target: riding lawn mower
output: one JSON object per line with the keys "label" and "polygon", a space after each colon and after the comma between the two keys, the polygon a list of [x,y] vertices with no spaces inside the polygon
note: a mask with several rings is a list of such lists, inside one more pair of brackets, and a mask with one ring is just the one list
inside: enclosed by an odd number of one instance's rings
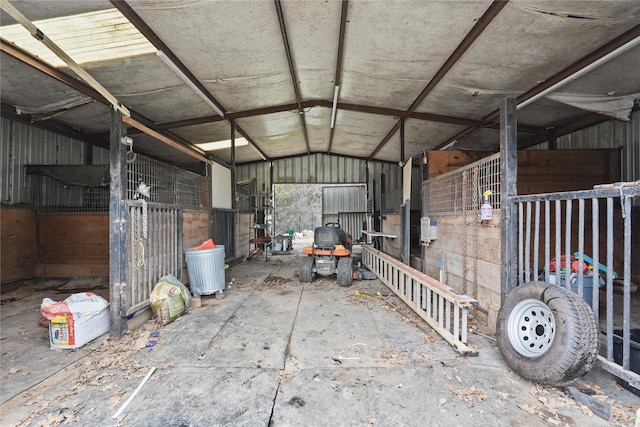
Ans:
{"label": "riding lawn mower", "polygon": [[341,227],[338,222],[326,223],[324,227],[317,227],[314,231],[314,243],[303,249],[302,253],[307,255],[301,262],[299,278],[301,282],[313,282],[317,274],[324,276],[329,276],[337,273],[337,281],[340,286],[346,287],[351,285],[353,281],[353,261],[351,257],[352,239]]}

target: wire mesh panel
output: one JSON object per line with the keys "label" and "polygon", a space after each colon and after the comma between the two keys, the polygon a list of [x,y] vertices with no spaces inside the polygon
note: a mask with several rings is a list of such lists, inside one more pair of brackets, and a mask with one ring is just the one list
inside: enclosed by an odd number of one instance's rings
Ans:
{"label": "wire mesh panel", "polygon": [[490,190],[492,194],[489,198],[493,210],[500,210],[500,155],[497,153],[450,172],[424,181],[423,186],[423,204],[425,216],[456,215],[461,215],[478,212],[483,201],[483,193]]}
{"label": "wire mesh panel", "polygon": [[[40,213],[83,212],[107,212],[109,208],[110,193],[108,165],[28,165],[27,181],[29,200]],[[144,197],[147,202],[178,206],[191,210],[206,210],[208,203],[208,189],[206,177],[139,155],[131,162],[127,162],[127,200],[137,200]],[[95,175],[96,169],[105,171],[96,182]]]}
{"label": "wire mesh panel", "polygon": [[138,200],[144,193],[141,188],[147,187],[149,196],[145,196],[148,202],[170,205],[178,205],[184,209],[195,210],[207,210],[208,198],[207,182],[205,177],[137,154],[135,161],[127,163],[127,200]]}
{"label": "wire mesh panel", "polygon": [[97,187],[74,185],[66,185],[48,176],[36,175],[30,175],[27,177],[28,193],[28,199],[35,207],[40,214],[57,213],[107,212],[109,209],[109,198],[110,196],[109,187]]}
{"label": "wire mesh panel", "polygon": [[235,241],[236,217],[235,210],[225,209],[212,209],[211,214],[210,234],[217,245],[224,246],[227,260],[233,259],[235,255]]}

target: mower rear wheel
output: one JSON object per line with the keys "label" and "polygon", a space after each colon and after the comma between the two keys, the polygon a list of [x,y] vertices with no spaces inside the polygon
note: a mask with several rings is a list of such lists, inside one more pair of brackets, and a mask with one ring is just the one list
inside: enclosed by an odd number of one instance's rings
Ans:
{"label": "mower rear wheel", "polygon": [[299,278],[300,282],[305,282],[312,283],[315,278],[315,272],[313,269],[314,263],[314,259],[312,256],[308,256],[302,260],[300,268],[300,273]]}
{"label": "mower rear wheel", "polygon": [[343,257],[339,259],[337,265],[337,281],[340,286],[346,287],[351,286],[353,279],[352,257]]}

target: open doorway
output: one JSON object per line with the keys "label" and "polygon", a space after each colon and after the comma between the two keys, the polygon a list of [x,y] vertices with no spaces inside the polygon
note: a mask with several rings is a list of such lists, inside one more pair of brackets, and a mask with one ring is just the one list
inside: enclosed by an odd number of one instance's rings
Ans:
{"label": "open doorway", "polygon": [[302,238],[312,234],[314,229],[327,223],[340,223],[341,227],[356,240],[361,239],[362,231],[368,229],[371,215],[366,212],[366,184],[358,184],[338,185],[334,184],[274,184],[274,231],[276,235],[285,234],[291,235],[295,234],[296,238]]}

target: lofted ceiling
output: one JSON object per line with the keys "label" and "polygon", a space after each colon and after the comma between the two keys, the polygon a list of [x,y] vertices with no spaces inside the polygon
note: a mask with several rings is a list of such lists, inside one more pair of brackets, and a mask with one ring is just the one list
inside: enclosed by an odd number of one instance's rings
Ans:
{"label": "lofted ceiling", "polygon": [[[263,0],[241,1],[173,0],[82,1],[68,0],[14,0],[8,3],[39,28],[42,20],[116,8],[150,44],[147,51],[113,59],[106,56],[82,63],[69,52],[74,61],[129,111],[136,122],[180,146],[169,145],[133,127],[129,130],[137,151],[174,164],[194,163],[208,154],[221,163],[238,164],[320,153],[400,163],[422,152],[439,149],[498,150],[499,144],[498,114],[501,101],[508,96],[518,97],[518,142],[521,149],[608,119],[626,120],[640,98],[640,1],[627,1],[392,1],[325,1]],[[3,32],[16,22],[3,0],[0,59],[2,114],[102,145],[107,145],[112,105],[103,94],[71,68],[36,56]],[[236,138],[245,137],[250,145],[236,147],[234,157],[229,148],[206,152],[194,144],[230,139],[234,125]],[[62,48],[65,34],[43,33]],[[99,39],[97,31],[77,38],[90,40]]]}

